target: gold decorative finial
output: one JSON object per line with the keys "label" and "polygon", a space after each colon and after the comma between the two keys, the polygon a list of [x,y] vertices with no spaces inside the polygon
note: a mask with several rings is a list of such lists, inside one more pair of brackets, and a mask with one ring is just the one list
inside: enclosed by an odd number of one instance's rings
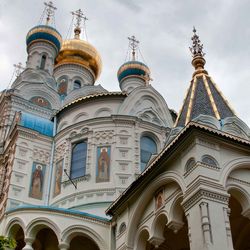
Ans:
{"label": "gold decorative finial", "polygon": [[76,17],[75,29],[74,30],[75,35],[75,39],[80,39],[81,27],[83,21],[84,29],[85,27],[85,23],[88,19],[83,13],[81,9],[77,10],[73,12],[70,13],[74,16],[72,17]]}
{"label": "gold decorative finial", "polygon": [[191,39],[192,41],[192,47],[190,47],[190,51],[191,51],[193,57],[199,56],[204,57],[205,55],[205,53],[203,51],[203,43],[202,45],[198,35],[196,34],[196,30],[194,26],[193,28],[193,33],[194,33]]}
{"label": "gold decorative finial", "polygon": [[193,67],[194,65],[195,71],[193,75],[193,76],[199,73],[206,73],[207,75],[207,71],[204,70],[204,66],[206,62],[204,58],[205,54],[203,51],[203,43],[202,45],[198,35],[196,34],[196,30],[194,26],[193,29],[193,35],[191,39],[192,41],[192,47],[189,47],[189,48],[191,52],[193,57],[192,63]]}
{"label": "gold decorative finial", "polygon": [[47,2],[44,2],[45,7],[45,11],[47,15],[46,21],[46,25],[50,25],[49,24],[51,20],[53,16],[54,17],[55,10],[57,9],[53,4],[53,2],[51,1]]}
{"label": "gold decorative finial", "polygon": [[15,72],[16,77],[18,77],[25,68],[23,67],[21,62],[17,63],[19,64],[15,64],[13,65],[15,69],[14,74]]}
{"label": "gold decorative finial", "polygon": [[128,37],[129,42],[129,46],[132,51],[132,60],[135,61],[136,50],[137,50],[139,42],[138,39],[137,41],[134,35],[130,37]]}

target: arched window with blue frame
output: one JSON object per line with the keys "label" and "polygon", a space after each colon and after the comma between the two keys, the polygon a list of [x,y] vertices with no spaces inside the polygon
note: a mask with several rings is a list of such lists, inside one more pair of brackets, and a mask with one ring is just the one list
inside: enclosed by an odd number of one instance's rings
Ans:
{"label": "arched window with blue frame", "polygon": [[140,142],[140,147],[141,161],[140,159],[141,165],[141,172],[144,171],[152,155],[157,153],[157,146],[155,142],[151,137],[147,136],[142,136]]}
{"label": "arched window with blue frame", "polygon": [[81,177],[85,175],[86,173],[86,167],[87,149],[87,141],[81,141],[81,142],[73,144],[72,147],[71,167],[70,175],[71,179],[73,179]]}

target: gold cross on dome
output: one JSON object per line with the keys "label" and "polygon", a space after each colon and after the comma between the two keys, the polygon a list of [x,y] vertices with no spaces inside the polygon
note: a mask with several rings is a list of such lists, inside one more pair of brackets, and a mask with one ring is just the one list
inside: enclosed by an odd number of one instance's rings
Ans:
{"label": "gold cross on dome", "polygon": [[46,25],[48,25],[51,19],[52,16],[53,18],[54,14],[54,13],[57,8],[54,6],[52,1],[48,1],[50,2],[44,2],[45,8],[46,14],[47,12]]}
{"label": "gold cross on dome", "polygon": [[79,9],[73,12],[71,12],[72,15],[76,17],[76,25],[75,23],[76,28],[80,28],[82,21],[83,20],[85,24],[86,19],[87,21],[88,19],[84,14],[81,9]]}
{"label": "gold cross on dome", "polygon": [[134,36],[128,37],[129,42],[129,46],[132,50],[132,59],[135,60],[135,52],[138,47],[139,41],[135,39],[137,38],[133,35]]}

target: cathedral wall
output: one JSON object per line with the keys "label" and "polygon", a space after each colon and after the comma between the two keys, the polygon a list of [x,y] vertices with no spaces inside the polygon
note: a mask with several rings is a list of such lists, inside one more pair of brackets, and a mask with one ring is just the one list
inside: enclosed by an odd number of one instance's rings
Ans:
{"label": "cathedral wall", "polygon": [[8,195],[8,199],[7,210],[15,208],[20,205],[45,205],[46,195],[48,191],[48,179],[50,166],[49,165],[50,161],[51,147],[52,140],[50,138],[42,136],[37,133],[27,130],[20,128],[16,144],[16,149],[14,158],[13,165],[12,173],[10,183],[10,187]]}
{"label": "cathedral wall", "polygon": [[[104,212],[108,205],[118,197],[129,184],[137,178],[141,171],[140,166],[140,139],[142,135],[149,135],[153,137],[157,144],[158,153],[164,145],[166,132],[163,128],[130,116],[108,116],[89,119],[99,110],[101,105],[103,111],[106,107],[115,110],[115,104],[116,100],[103,107],[102,103],[98,103],[90,111],[88,103],[70,112],[69,119],[66,118],[68,113],[63,114],[66,115],[60,119],[58,128],[67,120],[71,125],[59,131],[56,137],[56,145],[54,161],[54,167],[59,161],[63,162],[63,169],[66,169],[67,174],[62,173],[62,184],[60,194],[51,196],[51,204],[60,207],[78,209],[86,211],[103,216],[105,216]],[[66,174],[70,175],[72,164],[72,149],[76,143],[87,140],[87,149],[86,172],[84,176],[73,180],[78,185],[76,190]],[[107,180],[100,180],[98,176],[98,155],[103,147],[109,151],[110,157],[109,174]],[[89,111],[88,119],[76,122],[72,125],[72,120],[79,118],[79,108],[83,114]],[[55,176],[51,186],[55,186],[56,181]]]}

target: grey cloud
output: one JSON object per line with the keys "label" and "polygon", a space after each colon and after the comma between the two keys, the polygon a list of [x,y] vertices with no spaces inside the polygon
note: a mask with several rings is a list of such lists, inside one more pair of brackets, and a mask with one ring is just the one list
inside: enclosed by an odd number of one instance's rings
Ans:
{"label": "grey cloud", "polygon": [[[204,1],[190,0],[186,1],[164,0],[108,0],[76,0],[72,1],[64,0],[57,0],[56,26],[63,36],[66,34],[71,20],[70,11],[82,8],[89,19],[87,26],[89,40],[99,51],[103,60],[103,70],[100,78],[97,82],[110,90],[119,90],[116,73],[119,67],[124,61],[127,50],[127,36],[134,34],[139,39],[143,56],[151,69],[153,81],[151,83],[164,97],[170,107],[179,111],[187,88],[191,79],[193,70],[191,63],[192,59],[188,48],[191,44],[192,26],[196,26],[206,53],[206,68],[233,107],[244,121],[250,124],[250,114],[247,109],[250,105],[248,95],[250,88],[250,73],[249,69],[250,63],[249,55],[250,51],[250,16],[248,12],[250,8],[250,2],[245,0],[240,1],[226,0],[210,0]],[[25,35],[29,29],[37,24],[43,8],[43,1],[38,0],[12,1],[2,0],[0,6],[4,6],[4,11],[0,11],[0,33],[3,38],[0,44],[0,52],[1,58],[6,58],[0,68],[1,81],[0,86],[2,90],[10,80],[13,70],[12,65],[19,61],[26,62]]]}

